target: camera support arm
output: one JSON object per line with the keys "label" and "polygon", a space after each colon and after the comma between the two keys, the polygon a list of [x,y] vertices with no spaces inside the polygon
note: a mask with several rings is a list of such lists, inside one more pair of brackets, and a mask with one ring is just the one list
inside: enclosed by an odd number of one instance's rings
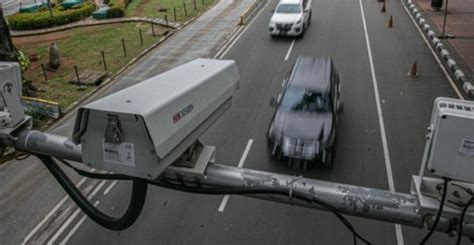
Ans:
{"label": "camera support arm", "polygon": [[[258,188],[277,189],[287,189],[289,193],[298,191],[310,195],[331,205],[344,214],[415,227],[422,228],[426,218],[428,224],[432,223],[434,213],[428,214],[419,212],[419,199],[416,195],[394,192],[378,189],[305,178],[235,167],[213,163],[208,163],[202,176],[192,173],[185,167],[173,166],[167,169],[161,176],[164,180],[177,182],[189,186],[199,185],[204,187],[225,188],[243,188],[254,189]],[[34,153],[54,156],[60,158],[80,162],[82,158],[80,145],[73,144],[69,138],[32,130],[21,130],[15,135],[16,140],[13,146],[19,150]],[[285,196],[269,194],[255,194],[247,196],[261,199],[312,208],[323,209],[319,205],[311,204],[295,199],[290,196]],[[452,234],[456,229],[458,220],[453,218],[451,214],[444,211],[435,230]],[[474,223],[466,223],[463,227],[463,235],[474,239]],[[465,221],[473,220],[472,214],[467,213]]]}

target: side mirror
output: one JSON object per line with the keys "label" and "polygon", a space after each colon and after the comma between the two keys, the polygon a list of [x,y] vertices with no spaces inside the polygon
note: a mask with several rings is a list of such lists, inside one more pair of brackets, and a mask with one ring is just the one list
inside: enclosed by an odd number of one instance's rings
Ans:
{"label": "side mirror", "polygon": [[308,13],[309,11],[310,10],[306,9],[305,8],[304,13]]}
{"label": "side mirror", "polygon": [[338,104],[337,112],[340,113],[342,113],[344,110],[344,104],[341,100]]}
{"label": "side mirror", "polygon": [[271,9],[271,13],[274,13],[275,12],[274,8],[272,11]]}
{"label": "side mirror", "polygon": [[275,107],[277,106],[277,100],[273,95],[270,100],[270,106]]}

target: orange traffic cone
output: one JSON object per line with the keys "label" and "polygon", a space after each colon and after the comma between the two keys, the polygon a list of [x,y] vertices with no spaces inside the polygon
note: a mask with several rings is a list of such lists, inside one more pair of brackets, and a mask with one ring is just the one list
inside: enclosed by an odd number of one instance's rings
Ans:
{"label": "orange traffic cone", "polygon": [[392,28],[393,26],[393,18],[391,14],[386,24],[387,29],[388,28]]}
{"label": "orange traffic cone", "polygon": [[412,65],[410,70],[407,74],[407,76],[414,78],[416,78],[418,76],[417,67],[417,61],[415,61]]}
{"label": "orange traffic cone", "polygon": [[381,9],[380,12],[385,13],[386,12],[386,8],[385,1],[383,1],[383,4]]}

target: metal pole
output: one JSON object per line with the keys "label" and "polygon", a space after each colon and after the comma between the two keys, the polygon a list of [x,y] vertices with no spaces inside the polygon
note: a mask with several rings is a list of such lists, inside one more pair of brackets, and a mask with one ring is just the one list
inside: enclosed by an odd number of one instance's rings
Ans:
{"label": "metal pole", "polygon": [[186,18],[188,16],[186,6],[186,4],[183,0],[183,5],[184,11]]}
{"label": "metal pole", "polygon": [[154,25],[152,22],[151,24],[152,36],[155,37],[155,34]]}
{"label": "metal pole", "polygon": [[77,65],[74,65],[74,68],[77,81],[77,84],[81,84],[81,83],[78,71]]}
{"label": "metal pole", "polygon": [[449,0],[446,0],[444,15],[443,24],[442,30],[442,34],[441,37],[444,38],[446,37],[445,32],[446,20],[447,20],[448,4]]}
{"label": "metal pole", "polygon": [[104,67],[104,70],[107,70],[106,59],[105,60],[105,55],[104,51],[101,51],[102,59]]}
{"label": "metal pole", "polygon": [[62,136],[40,132],[35,130],[20,130],[16,136],[18,137],[14,144],[14,148],[21,150],[39,154],[49,155],[78,162],[82,162],[81,145],[75,145],[69,138]]}
{"label": "metal pole", "polygon": [[168,19],[167,14],[164,15],[165,21],[167,26],[169,27],[169,23]]}
{"label": "metal pole", "polygon": [[125,41],[122,37],[122,41],[121,39],[123,50],[125,58],[127,55]]}
{"label": "metal pole", "polygon": [[48,79],[45,67],[43,63],[41,63],[42,70],[44,77],[46,83],[48,80]]}
{"label": "metal pole", "polygon": [[[425,215],[418,212],[419,202],[416,195],[394,192],[378,189],[310,179],[299,176],[292,176],[241,168],[218,164],[209,163],[203,175],[197,174],[184,167],[171,166],[161,175],[165,180],[189,186],[194,186],[218,188],[227,188],[281,190],[285,190],[289,193],[298,191],[309,195],[328,204],[342,213],[350,215],[421,228],[424,223],[425,219],[433,221],[434,214]],[[16,149],[29,152],[53,156],[78,162],[82,160],[81,146],[73,144],[70,139],[62,136],[54,135],[33,130],[20,130],[14,135],[16,139],[13,144]],[[255,194],[247,196],[261,199],[312,208],[323,209],[318,205],[300,201],[287,196],[268,194]],[[444,212],[435,230],[443,232],[451,232],[457,228],[451,224],[458,222],[455,217]],[[474,223],[468,221],[474,217],[471,213],[466,213],[466,221],[463,226],[463,235],[474,239]]]}
{"label": "metal pole", "polygon": [[174,20],[174,22],[177,22],[177,19],[176,8],[173,8]]}
{"label": "metal pole", "polygon": [[141,46],[143,46],[143,42],[142,31],[143,30],[139,29],[139,34]]}
{"label": "metal pole", "polygon": [[197,10],[196,1],[197,0],[193,0],[194,11],[195,10]]}

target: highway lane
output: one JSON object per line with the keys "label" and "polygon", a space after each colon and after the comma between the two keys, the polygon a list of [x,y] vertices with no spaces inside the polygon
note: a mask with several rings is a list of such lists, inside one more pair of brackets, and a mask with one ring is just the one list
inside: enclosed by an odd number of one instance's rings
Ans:
{"label": "highway lane", "polygon": [[[272,39],[265,34],[266,26],[271,14],[268,8],[236,44],[225,58],[236,59],[242,76],[241,87],[235,98],[232,110],[215,125],[203,139],[206,143],[218,146],[217,162],[236,165],[249,139],[255,140],[243,167],[293,174],[305,174],[305,176],[387,189],[388,185],[369,63],[358,1],[315,1],[313,8],[313,23],[304,39],[297,39],[287,62],[285,58],[293,39]],[[206,244],[224,243],[235,244],[248,243],[271,244],[286,244],[290,243],[307,244],[317,241],[321,244],[351,244],[351,236],[331,214],[232,196],[221,215],[217,211],[221,199],[211,198],[195,199],[200,203],[190,204],[190,208],[169,210],[166,206],[166,215],[159,208],[146,212],[143,223],[158,225],[152,232],[137,228],[140,232],[131,231],[117,239],[102,234],[101,242],[150,242],[157,241],[173,244],[180,244],[194,242]],[[340,129],[340,142],[336,163],[332,170],[321,168],[304,171],[288,169],[285,163],[277,162],[268,156],[265,134],[273,110],[268,105],[271,96],[279,92],[282,80],[297,54],[325,55],[333,57],[340,72],[343,86],[342,91],[346,107]],[[375,70],[381,85],[380,92],[385,104],[401,100],[398,87],[385,87],[395,81],[414,82],[406,78],[406,59],[378,48],[387,40],[373,40]],[[394,123],[387,123],[387,135],[392,136],[401,134],[405,137],[418,133],[423,137],[432,101],[425,101],[419,106],[382,108],[385,115],[409,108],[417,127],[407,126],[404,132],[394,127]],[[376,244],[396,244],[394,225],[353,218],[354,226]],[[414,51],[422,53],[421,60],[427,64],[436,67],[426,48],[406,18],[404,29],[415,44]],[[434,75],[436,82],[422,93],[427,100],[437,95],[451,95],[449,86],[439,71]],[[376,22],[372,18],[384,19],[384,15],[377,18],[376,4],[368,4],[367,13],[369,36],[373,36],[372,32],[387,35],[382,21]],[[72,243],[94,242],[96,226],[86,223]],[[398,103],[412,103],[420,97],[418,89],[427,87],[418,84],[414,89],[405,84],[406,99]],[[400,163],[396,154],[396,183],[401,182],[399,176],[411,173],[397,167],[406,165],[405,161]],[[410,140],[400,147],[414,150],[421,142]],[[400,31],[395,34],[396,46],[407,46],[407,39],[396,40],[404,33]],[[383,58],[399,62],[397,69],[391,69],[390,63],[380,66]],[[419,231],[404,241],[411,245],[422,237]],[[416,154],[409,165],[412,173],[416,173],[418,161]],[[398,142],[393,144],[390,136],[388,146],[396,153],[400,151]],[[396,90],[396,94],[386,94],[385,89]],[[333,13],[339,13],[345,18],[339,18]],[[209,209],[207,205],[214,205],[214,209]],[[399,124],[403,125],[400,120],[394,120]],[[400,19],[404,13],[399,11]],[[204,216],[202,211],[209,211]],[[438,244],[445,244],[443,239]],[[172,224],[168,223],[170,215]],[[401,52],[393,49],[396,54]],[[416,115],[426,116],[421,118]]]}
{"label": "highway lane", "polygon": [[[411,175],[418,174],[425,144],[425,137],[426,129],[430,121],[431,112],[434,99],[439,96],[457,97],[426,45],[408,16],[400,2],[395,1],[388,3],[389,14],[393,15],[395,25],[393,29],[388,29],[383,26],[389,15],[379,14],[379,7],[375,4],[366,4],[366,8],[368,27],[371,40],[377,77],[379,78],[379,87],[381,99],[385,101],[382,105],[391,157],[396,191],[409,192]],[[403,233],[407,244],[417,243],[427,232],[414,228],[404,228]],[[430,244],[446,244],[454,242],[446,234],[434,234]],[[420,75],[416,80],[406,76],[410,66],[417,59]]]}
{"label": "highway lane", "polygon": [[[350,83],[343,81],[343,97],[346,102],[346,109],[341,127],[341,142],[335,167],[331,170],[319,168],[303,172],[307,176],[383,188],[388,188],[373,92],[367,55],[357,2],[341,1],[335,3],[319,1],[312,26],[304,39],[296,41],[292,54],[307,53],[333,56],[343,78],[350,78]],[[121,240],[110,238],[101,232],[101,242],[154,242],[156,238],[165,243],[177,244],[193,242],[206,244],[223,243],[275,243],[279,244],[290,243],[308,244],[316,240],[323,244],[335,244],[335,234],[342,234],[337,237],[337,244],[346,244],[351,242],[351,237],[330,214],[232,196],[224,211],[221,215],[216,212],[220,199],[212,198],[197,198],[185,209],[166,210],[166,214],[159,208],[146,212],[142,222],[158,226],[152,231],[140,228],[142,224],[137,224],[136,230],[126,231],[126,235],[120,236]],[[268,105],[269,98],[279,92],[281,81],[296,55],[290,55],[290,60],[285,63],[284,59],[292,40],[288,39],[271,40],[261,29],[265,29],[270,15],[268,11],[262,15],[229,53],[226,57],[237,60],[242,76],[241,89],[235,98],[233,109],[203,138],[206,143],[218,145],[217,161],[236,165],[249,138],[253,138],[254,142],[244,167],[297,174],[302,171],[288,170],[285,163],[278,163],[267,156],[264,133],[271,116],[271,110]],[[395,244],[395,231],[392,225],[352,218],[358,230],[368,235],[374,243]],[[98,236],[90,236],[97,227],[87,223],[78,233],[77,243],[92,242]],[[332,21],[331,16],[336,11],[344,12],[345,21]],[[442,74],[437,75],[439,90],[447,89]],[[382,77],[398,76],[399,69],[403,69],[403,76],[405,76],[405,67],[390,71]],[[392,102],[392,97],[384,94],[380,88],[382,96],[386,102]],[[408,245],[421,238],[419,234],[411,240],[405,240]],[[415,108],[413,113],[417,114],[422,108]],[[376,13],[368,11],[368,18]],[[262,57],[271,62],[261,62]],[[374,54],[375,63],[380,62]],[[432,102],[423,102],[430,107]],[[426,60],[433,59],[425,55]],[[384,110],[386,115],[392,112]],[[389,136],[392,130],[388,127]],[[409,136],[412,130],[407,130]],[[434,96],[438,91],[429,95]],[[425,124],[420,126],[424,130]],[[213,204],[214,209],[208,207]]]}
{"label": "highway lane", "polygon": [[[210,129],[203,139],[206,143],[218,145],[217,162],[237,165],[250,138],[254,140],[244,167],[294,174],[304,174],[305,176],[381,188],[388,187],[370,71],[359,6],[357,1],[336,1],[322,0],[313,2],[313,23],[304,39],[296,40],[288,61],[284,60],[293,39],[271,39],[267,36],[266,27],[272,6],[268,7],[230,51],[225,58],[237,60],[242,76],[241,89],[237,94],[231,111]],[[87,219],[70,241],[75,244],[92,243],[159,243],[173,244],[197,243],[201,244],[232,243],[286,244],[290,243],[305,244],[317,242],[321,244],[346,244],[352,241],[351,236],[331,214],[322,212],[232,196],[226,206],[224,212],[217,212],[222,197],[205,197],[179,193],[159,188],[151,188],[144,212],[136,224],[130,229],[120,233],[107,231]],[[320,168],[303,171],[287,169],[286,164],[269,159],[264,135],[272,113],[269,103],[270,97],[278,94],[282,80],[296,56],[301,53],[332,56],[341,74],[343,88],[342,92],[346,107],[340,129],[340,142],[335,166],[332,170]],[[384,29],[376,4],[366,2],[369,37],[377,39],[381,32],[387,38],[382,40],[372,40],[375,68],[379,81],[381,98],[385,101],[383,110],[387,125],[388,143],[393,162],[396,187],[402,189],[408,174],[417,172],[422,140],[432,101],[426,101],[437,95],[453,95],[439,70],[426,78],[431,85],[426,92],[426,82],[421,78],[414,83],[406,78],[407,67],[404,60],[408,54],[402,55],[399,48],[414,44],[413,50],[422,54],[420,61],[427,67],[436,67],[426,48],[402,11],[398,8],[399,19],[406,18],[405,27],[389,39],[390,33]],[[396,244],[394,225],[352,218],[356,228],[376,244]],[[118,213],[117,207],[125,207],[129,190],[121,183],[104,198],[100,198],[101,206],[112,213]],[[405,244],[413,244],[421,238],[420,233],[409,229],[410,238],[405,238]],[[409,117],[405,126],[397,116]],[[396,64],[396,69],[383,62],[388,60]],[[387,42],[397,47],[387,52]],[[333,13],[341,13],[343,20]],[[409,149],[410,155],[406,156],[405,149]],[[404,158],[399,160],[400,151]],[[413,136],[421,133],[420,137]]]}

